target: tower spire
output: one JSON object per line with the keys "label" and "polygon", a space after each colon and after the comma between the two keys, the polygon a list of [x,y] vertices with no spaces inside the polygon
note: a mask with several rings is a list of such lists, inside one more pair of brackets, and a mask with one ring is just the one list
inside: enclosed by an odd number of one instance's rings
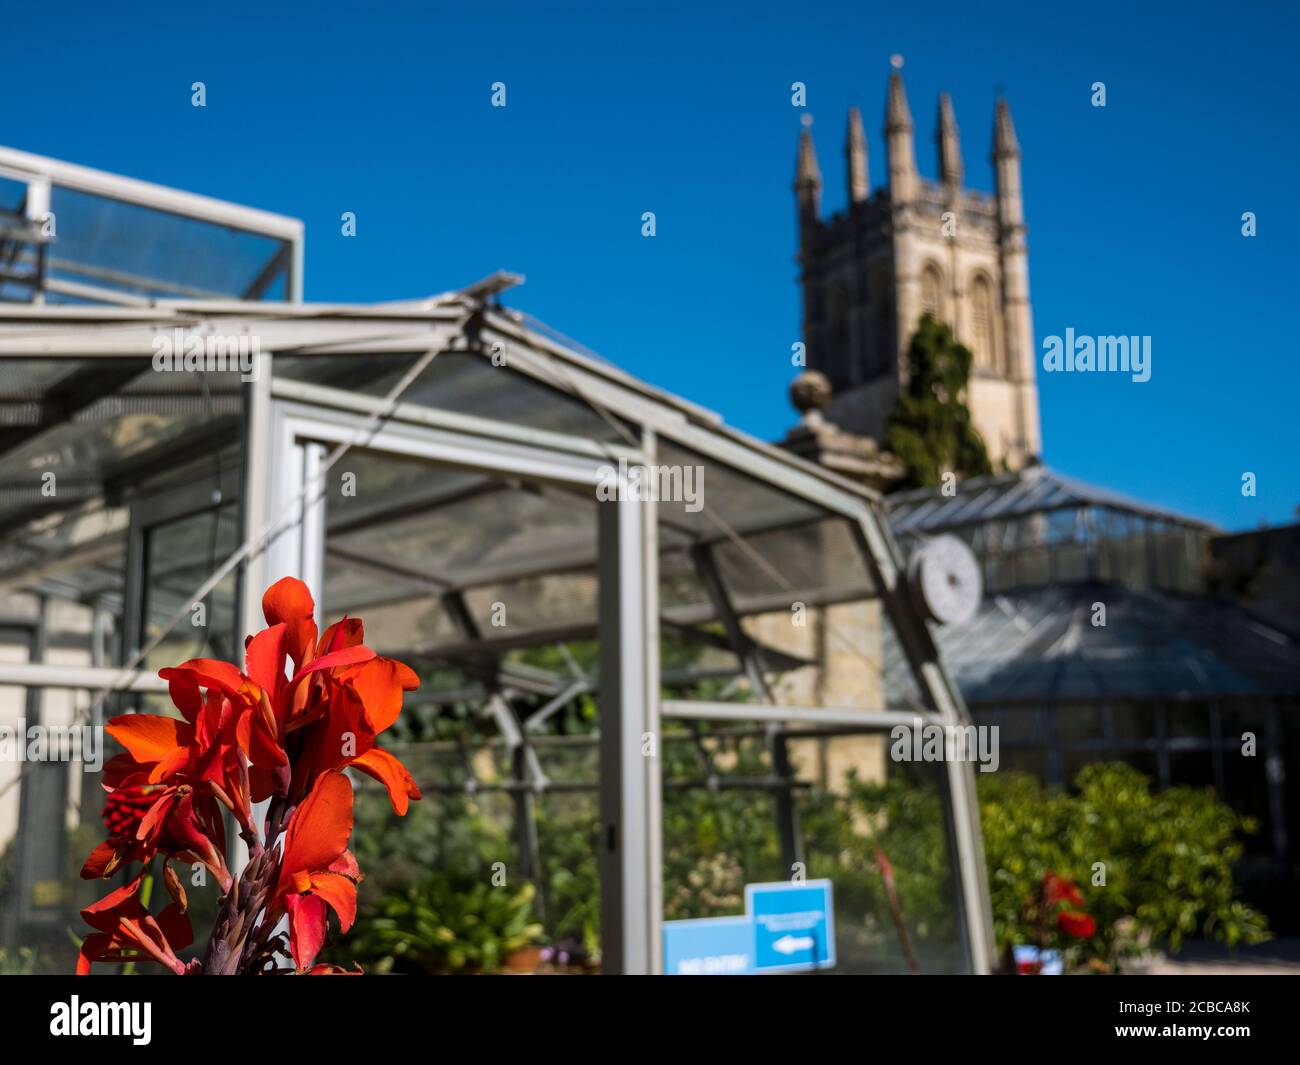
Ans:
{"label": "tower spire", "polygon": [[996,106],[992,158],[995,171],[995,186],[999,221],[1005,235],[1023,224],[1023,208],[1021,200],[1020,150],[1009,107],[1005,99],[998,99]]}
{"label": "tower spire", "polygon": [[897,69],[890,73],[888,89],[885,130],[887,134],[897,131],[912,132],[914,127],[901,73]]}
{"label": "tower spire", "polygon": [[907,202],[914,198],[917,180],[914,145],[914,127],[901,74],[896,68],[890,75],[887,100],[885,130],[889,171],[889,185],[891,198],[894,203]]}
{"label": "tower spire", "polygon": [[959,132],[950,95],[946,91],[940,95],[938,116],[935,135],[938,152],[941,182],[949,192],[960,190],[963,183],[964,171],[959,138]]}
{"label": "tower spire", "polygon": [[822,180],[810,128],[806,124],[800,135],[794,188],[796,199],[801,238],[809,228],[817,225],[820,219]]}
{"label": "tower spire", "polygon": [[1005,99],[999,99],[996,103],[993,157],[995,161],[1005,157],[1020,158],[1020,150],[1008,103]]}
{"label": "tower spire", "polygon": [[847,180],[850,203],[863,203],[869,198],[870,192],[867,145],[860,110],[856,107],[850,107],[845,147],[847,166]]}

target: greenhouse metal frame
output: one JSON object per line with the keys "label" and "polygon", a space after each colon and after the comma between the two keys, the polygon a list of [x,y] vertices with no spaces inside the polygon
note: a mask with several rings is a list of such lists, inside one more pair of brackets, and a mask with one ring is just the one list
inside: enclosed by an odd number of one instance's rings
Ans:
{"label": "greenhouse metal frame", "polygon": [[[141,664],[193,601],[203,601],[222,581],[236,582],[235,629],[243,635],[261,627],[259,591],[286,574],[321,588],[332,546],[327,520],[326,475],[344,455],[362,453],[471,479],[447,488],[434,482],[394,504],[393,511],[423,517],[499,490],[526,491],[594,516],[594,545],[577,536],[543,551],[517,536],[497,572],[486,562],[468,583],[372,555],[347,561],[435,595],[456,627],[459,650],[490,659],[512,643],[484,633],[466,603],[467,586],[590,569],[596,579],[595,614],[578,629],[599,639],[598,682],[543,683],[549,714],[581,692],[595,693],[599,709],[601,936],[605,972],[654,973],[662,969],[661,785],[659,755],[643,751],[667,721],[757,724],[769,732],[778,777],[785,735],[823,730],[884,733],[898,724],[970,725],[969,716],[941,661],[874,493],[727,427],[714,414],[645,384],[498,301],[520,279],[500,273],[465,289],[422,300],[366,305],[300,303],[302,231],[289,220],[263,227],[285,241],[279,257],[287,299],[168,299],[46,287],[61,302],[0,304],[0,484],[0,592],[19,590],[94,607],[96,631],[116,625],[123,647],[115,663],[97,634],[90,664],[0,661],[0,686],[90,692],[95,721],[126,692],[166,692],[166,685]],[[754,552],[751,539],[828,522],[846,528],[871,592],[909,665],[919,701],[913,708],[780,705],[772,693],[763,652],[741,621],[758,607],[736,603],[714,555],[723,548]],[[675,622],[660,600],[659,564],[669,548],[689,559],[709,604],[693,618],[717,624],[755,701],[743,703],[661,698],[660,626]],[[237,547],[159,625],[145,625],[146,597],[158,582],[146,559],[147,536],[156,523],[215,509],[238,499]],[[962,944],[970,971],[990,972],[995,952],[972,765],[949,759],[941,769]],[[698,516],[643,497],[632,478],[685,454],[700,464],[723,503]],[[256,337],[251,366],[154,373],[157,337],[176,332],[185,339]],[[150,185],[92,181],[78,168],[45,167],[14,153],[0,155],[0,173],[81,184],[106,197],[149,199]],[[494,693],[484,701],[527,768],[527,731]],[[215,217],[210,202],[177,193],[151,203],[157,210]],[[240,461],[212,481],[183,471],[233,449]],[[562,625],[527,632],[515,642],[543,645],[578,630]],[[45,499],[40,478],[52,456],[68,491]],[[447,401],[437,367],[458,366]],[[141,487],[175,472],[181,480],[155,492]],[[794,852],[793,833],[781,817],[782,854]],[[614,498],[595,502],[614,471]],[[36,835],[20,817],[19,844]],[[789,606],[790,596],[774,595],[765,606]],[[252,215],[227,216],[229,224],[258,222]],[[41,647],[42,610],[32,647]]]}

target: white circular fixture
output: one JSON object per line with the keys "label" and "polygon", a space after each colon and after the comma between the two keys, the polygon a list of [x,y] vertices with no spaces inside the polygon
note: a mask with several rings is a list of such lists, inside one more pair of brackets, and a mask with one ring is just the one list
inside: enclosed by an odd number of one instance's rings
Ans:
{"label": "white circular fixture", "polygon": [[982,575],[978,561],[972,551],[963,541],[952,535],[940,535],[925,541],[912,553],[908,567],[911,588],[919,607],[926,616],[940,624],[962,623],[974,617],[982,597]]}

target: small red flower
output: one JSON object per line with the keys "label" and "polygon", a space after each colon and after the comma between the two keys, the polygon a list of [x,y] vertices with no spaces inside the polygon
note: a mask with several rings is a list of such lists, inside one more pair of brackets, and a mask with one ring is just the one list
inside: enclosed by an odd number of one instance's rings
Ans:
{"label": "small red flower", "polygon": [[1062,877],[1050,870],[1043,878],[1042,889],[1045,902],[1048,907],[1053,907],[1063,902],[1075,907],[1080,907],[1084,905],[1084,900],[1072,878]]}
{"label": "small red flower", "polygon": [[1093,917],[1080,911],[1072,910],[1066,910],[1057,915],[1057,924],[1060,931],[1075,938],[1084,939],[1092,937],[1096,930],[1096,924]]}

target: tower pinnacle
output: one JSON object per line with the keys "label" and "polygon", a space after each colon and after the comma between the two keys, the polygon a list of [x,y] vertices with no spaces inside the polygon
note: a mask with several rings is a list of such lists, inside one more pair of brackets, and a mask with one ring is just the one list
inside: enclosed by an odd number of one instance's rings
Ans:
{"label": "tower pinnacle", "polygon": [[1005,99],[999,99],[996,105],[994,139],[993,159],[1013,157],[1019,159],[1020,150],[1008,103]]}
{"label": "tower pinnacle", "polygon": [[800,135],[794,188],[796,199],[801,239],[808,229],[816,225],[820,218],[822,180],[810,128],[805,125]]}
{"label": "tower pinnacle", "polygon": [[845,149],[849,198],[851,203],[863,203],[869,198],[870,192],[867,145],[860,112],[857,107],[852,107],[849,112]]}
{"label": "tower pinnacle", "polygon": [[940,179],[943,185],[951,190],[958,190],[962,187],[964,171],[959,139],[959,132],[950,95],[945,92],[940,95],[939,109],[935,136],[939,159]]}
{"label": "tower pinnacle", "polygon": [[900,204],[911,201],[915,196],[918,180],[916,170],[912,119],[901,74],[896,69],[890,74],[886,112],[885,132],[888,158],[890,196],[893,203]]}

